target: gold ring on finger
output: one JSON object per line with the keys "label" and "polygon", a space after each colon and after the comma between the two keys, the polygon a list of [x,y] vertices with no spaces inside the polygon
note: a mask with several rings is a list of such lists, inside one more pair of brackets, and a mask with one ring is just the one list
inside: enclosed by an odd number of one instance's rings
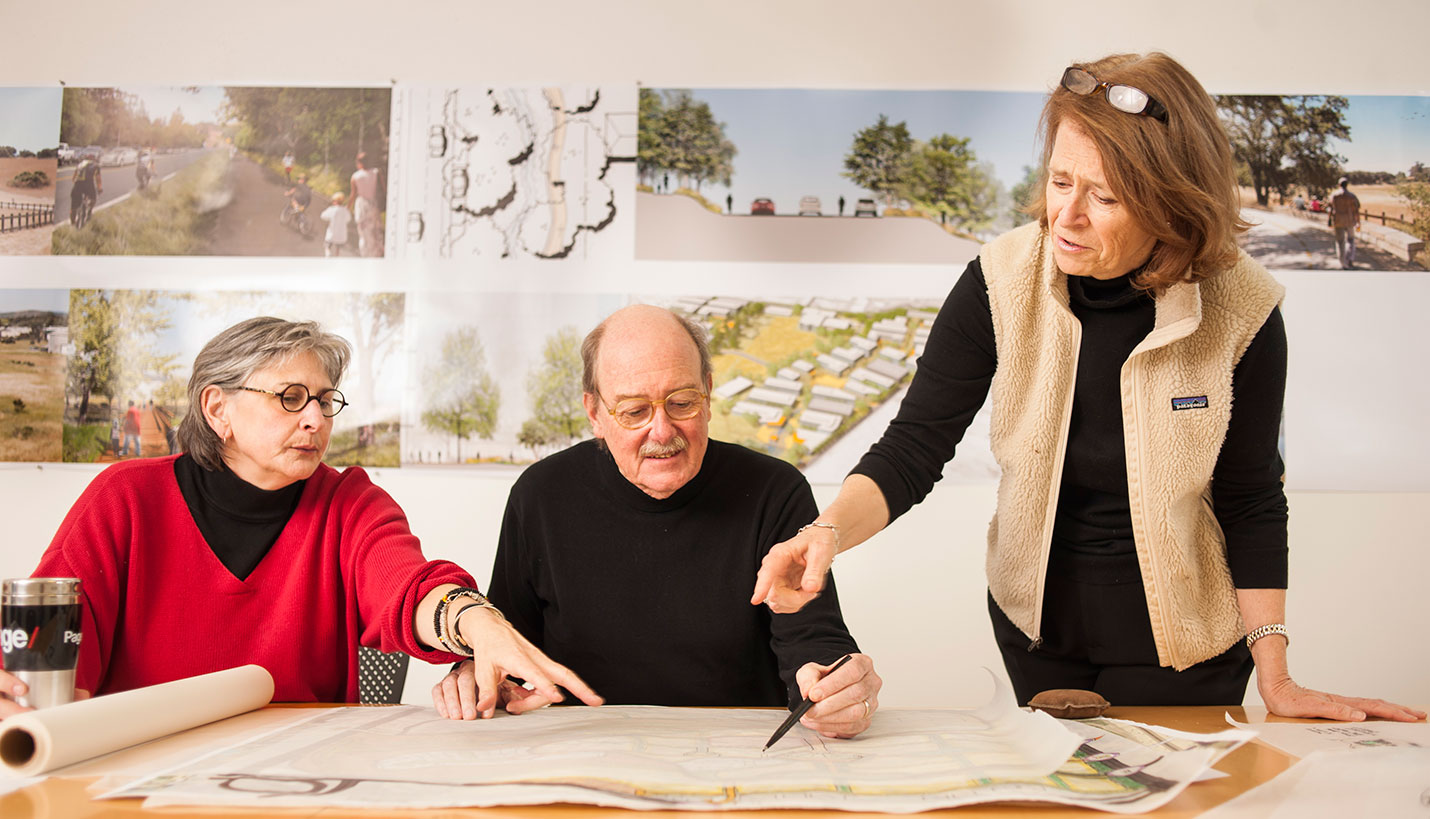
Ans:
{"label": "gold ring on finger", "polygon": [[862,701],[864,708],[864,719],[869,719],[871,712],[871,707],[869,702],[867,698]]}

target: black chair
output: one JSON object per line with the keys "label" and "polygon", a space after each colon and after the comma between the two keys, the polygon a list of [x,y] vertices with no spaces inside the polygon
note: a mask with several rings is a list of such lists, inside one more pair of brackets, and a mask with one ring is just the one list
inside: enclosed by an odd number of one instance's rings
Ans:
{"label": "black chair", "polygon": [[366,705],[397,704],[401,702],[410,657],[402,652],[386,653],[360,645],[359,650],[359,703]]}

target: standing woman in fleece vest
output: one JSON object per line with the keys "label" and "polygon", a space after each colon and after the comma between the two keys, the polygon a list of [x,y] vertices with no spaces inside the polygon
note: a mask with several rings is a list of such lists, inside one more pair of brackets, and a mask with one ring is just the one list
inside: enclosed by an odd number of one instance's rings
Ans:
{"label": "standing woman in fleece vest", "polygon": [[[358,695],[358,645],[444,663],[473,656],[491,694],[462,703],[468,716],[491,716],[501,673],[517,674],[558,700],[557,683],[592,705],[600,701],[571,671],[547,659],[488,605],[467,572],[449,561],[426,561],[400,507],[357,466],[339,472],[322,463],[334,421],[347,403],[337,388],[350,357],[349,343],[313,324],[260,316],[232,326],[208,342],[195,359],[188,387],[188,408],[178,431],[185,454],[120,462],[100,473],[75,503],[41,560],[35,576],[80,578],[84,604],[76,684],[79,696],[117,692],[252,663],[265,667],[275,680],[274,701],[356,702]],[[0,694],[24,694],[24,683],[0,670]],[[13,700],[0,695],[0,719],[22,709]]]}
{"label": "standing woman in fleece vest", "polygon": [[1043,109],[1043,192],[1028,210],[1037,220],[989,242],[955,285],[938,315],[900,412],[813,525],[768,552],[751,602],[791,612],[818,593],[835,553],[863,542],[928,495],[978,409],[991,397],[990,447],[1001,469],[997,508],[988,535],[989,612],[1009,676],[1021,703],[1048,688],[1092,689],[1118,705],[1241,704],[1254,666],[1261,698],[1275,714],[1359,720],[1369,715],[1412,721],[1425,714],[1380,700],[1344,697],[1302,688],[1286,668],[1287,508],[1277,441],[1287,367],[1280,284],[1236,246],[1243,229],[1232,154],[1211,98],[1184,68],[1164,54],[1114,56],[1067,68]]}

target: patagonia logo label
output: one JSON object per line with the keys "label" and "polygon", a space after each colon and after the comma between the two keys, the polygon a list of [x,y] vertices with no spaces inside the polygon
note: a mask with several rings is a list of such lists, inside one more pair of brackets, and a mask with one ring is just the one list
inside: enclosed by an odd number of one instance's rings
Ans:
{"label": "patagonia logo label", "polygon": [[1207,408],[1208,404],[1207,396],[1197,396],[1173,398],[1171,400],[1173,411]]}

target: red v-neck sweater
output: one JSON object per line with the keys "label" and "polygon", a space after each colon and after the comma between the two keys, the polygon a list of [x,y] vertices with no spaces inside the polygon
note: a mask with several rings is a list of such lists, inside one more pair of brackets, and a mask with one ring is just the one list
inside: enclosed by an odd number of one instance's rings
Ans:
{"label": "red v-neck sweater", "polygon": [[80,578],[85,602],[76,687],[100,695],[252,663],[265,667],[275,679],[274,701],[357,702],[359,644],[439,663],[460,659],[455,655],[426,649],[417,642],[412,627],[416,605],[432,588],[445,583],[475,586],[472,576],[450,561],[426,561],[400,507],[357,466],[339,472],[323,464],[307,482],[296,509],[281,535],[251,574],[241,582],[224,567],[201,536],[176,482],[172,456],[119,462],[97,476],[69,512],[34,574]]}

